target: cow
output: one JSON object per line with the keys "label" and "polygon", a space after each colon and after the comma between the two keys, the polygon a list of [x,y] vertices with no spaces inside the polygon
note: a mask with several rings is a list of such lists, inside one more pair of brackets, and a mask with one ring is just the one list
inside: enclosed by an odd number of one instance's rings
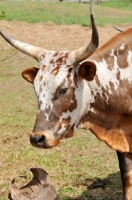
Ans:
{"label": "cow", "polygon": [[132,28],[117,34],[101,47],[97,49],[99,42],[98,32],[92,15],[91,14],[92,34],[91,39],[88,45],[71,51],[50,51],[43,48],[30,45],[19,41],[10,37],[2,31],[0,31],[1,36],[17,49],[22,52],[36,59],[39,63],[39,68],[32,67],[25,69],[22,73],[23,78],[33,84],[38,102],[38,111],[35,124],[32,132],[30,136],[30,141],[33,146],[39,148],[50,148],[59,144],[61,139],[71,137],[74,135],[77,128],[88,129],[100,140],[105,142],[109,147],[117,152],[122,182],[124,200],[132,200]]}

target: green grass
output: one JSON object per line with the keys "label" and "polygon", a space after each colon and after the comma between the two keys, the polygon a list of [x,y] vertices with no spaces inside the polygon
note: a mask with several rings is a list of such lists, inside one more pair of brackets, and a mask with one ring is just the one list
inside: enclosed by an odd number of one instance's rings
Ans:
{"label": "green grass", "polygon": [[122,1],[118,0],[120,1],[110,1],[101,3],[98,5],[102,7],[113,8],[120,9],[121,10],[132,11],[132,0],[126,0]]}
{"label": "green grass", "polygon": [[[90,24],[89,17],[90,8],[88,3],[84,3],[72,2],[71,3],[65,2],[32,2],[28,1],[26,2],[4,1],[0,1],[0,19],[3,20],[3,19],[11,21],[12,20],[25,21],[30,23],[34,23],[51,21],[56,24],[79,24],[83,26],[89,25]],[[98,4],[95,5],[95,13],[96,21],[97,25],[103,26],[107,24],[114,24],[131,23],[132,9],[132,3],[127,4],[122,2],[105,2]],[[116,9],[120,9],[120,14],[118,13]],[[113,14],[114,11],[114,16]]]}

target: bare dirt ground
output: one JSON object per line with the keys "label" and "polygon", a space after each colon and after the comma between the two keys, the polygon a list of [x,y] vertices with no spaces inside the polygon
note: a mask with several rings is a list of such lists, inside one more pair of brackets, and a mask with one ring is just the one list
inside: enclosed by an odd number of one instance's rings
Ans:
{"label": "bare dirt ground", "polygon": [[[91,31],[90,27],[83,27],[79,25],[71,25],[69,26],[65,25],[61,25],[61,26],[53,24],[52,22],[44,23],[31,24],[23,22],[11,21],[12,22],[4,21],[0,21],[0,29],[4,31],[11,36],[21,41],[32,44],[33,45],[40,46],[50,50],[72,50],[79,47],[86,45],[89,41],[91,36]],[[112,25],[107,26],[103,27],[98,27],[99,34],[100,40],[100,46],[107,42],[110,38],[118,33],[118,31],[114,29]],[[121,29],[124,30],[132,26],[129,24],[126,24],[117,26]],[[7,44],[0,36],[0,43],[2,46]]]}

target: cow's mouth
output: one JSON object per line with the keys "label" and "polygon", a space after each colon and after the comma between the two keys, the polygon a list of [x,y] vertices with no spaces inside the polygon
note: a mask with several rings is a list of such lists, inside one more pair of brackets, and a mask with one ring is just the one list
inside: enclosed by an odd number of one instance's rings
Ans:
{"label": "cow's mouth", "polygon": [[33,132],[32,134],[31,132],[30,138],[30,142],[32,145],[33,146],[37,148],[41,148],[45,149],[50,148],[57,146],[60,142],[60,137],[58,135],[55,137],[53,137],[51,133],[45,132]]}
{"label": "cow's mouth", "polygon": [[36,132],[32,132],[30,135],[30,142],[32,145],[33,146],[37,148],[41,148],[45,149],[50,148],[57,146],[60,142],[60,139],[72,137],[74,134],[73,127],[72,127],[63,134],[61,136],[58,134],[53,135],[51,132],[46,131]]}

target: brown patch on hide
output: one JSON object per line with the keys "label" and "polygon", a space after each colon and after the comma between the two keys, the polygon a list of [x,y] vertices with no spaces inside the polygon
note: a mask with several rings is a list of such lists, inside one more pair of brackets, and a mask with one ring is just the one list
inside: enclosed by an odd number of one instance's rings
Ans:
{"label": "brown patch on hide", "polygon": [[[101,90],[103,92],[99,93],[96,93],[95,97],[94,95],[95,102],[93,103],[91,103],[91,107],[98,111],[107,115],[117,115],[115,114],[121,115],[125,113],[132,115],[132,100],[131,96],[132,92],[132,87],[128,80],[126,79],[124,80],[120,80],[118,88],[115,88],[115,86],[113,82],[111,80],[109,83],[109,87],[106,88],[102,87]],[[107,117],[106,116],[106,121],[107,121]]]}
{"label": "brown patch on hide", "polygon": [[56,64],[59,65],[63,64],[63,60],[65,56],[61,56],[63,57],[58,57],[60,58],[56,59]]}
{"label": "brown patch on hide", "polygon": [[41,68],[41,71],[44,72],[46,67],[44,64]]}
{"label": "brown patch on hide", "polygon": [[74,126],[70,127],[69,124],[71,120],[71,119],[70,115],[69,117],[65,119],[63,117],[61,124],[65,125],[65,127],[67,130],[61,135],[61,139],[64,138],[66,138],[73,137],[75,133],[73,129]]}
{"label": "brown patch on hide", "polygon": [[[46,130],[50,130],[54,127],[53,126],[58,119],[58,118],[56,119],[55,115],[52,113],[50,113],[50,109],[45,109],[45,111],[40,111],[37,116],[35,124],[33,131],[34,132],[42,131]],[[51,121],[47,121],[46,114],[48,115]]]}
{"label": "brown patch on hide", "polygon": [[88,122],[84,123],[83,128],[88,129],[100,140],[105,142],[108,146],[114,150],[121,152],[129,152],[129,144],[126,139],[125,132],[121,129],[120,128],[107,130],[94,124],[90,123],[86,123]]}
{"label": "brown patch on hide", "polygon": [[[115,92],[114,83],[111,81],[109,81],[110,89],[112,92],[112,94],[116,93]],[[110,95],[109,94],[109,96],[110,96]],[[114,96],[115,95],[113,95],[113,96]]]}
{"label": "brown patch on hide", "polygon": [[[132,114],[131,115],[127,110],[125,114],[119,112],[123,111],[123,109],[127,109],[129,105],[125,105],[125,104],[123,101],[124,107],[121,105],[118,106],[118,102],[116,108],[112,107],[114,108],[109,107],[109,110],[106,110],[106,108],[103,112],[102,108],[100,111],[95,109],[93,113],[90,114],[90,111],[87,117],[86,115],[82,120],[83,125],[82,128],[86,129],[90,129],[95,135],[98,139],[105,142],[108,146],[117,151],[122,152],[131,152],[132,154],[132,136],[131,138],[132,132],[132,117],[131,119]],[[132,110],[131,108],[131,114],[132,112]],[[114,114],[114,112],[116,113],[118,114]],[[112,110],[113,108],[113,112]]]}
{"label": "brown patch on hide", "polygon": [[117,60],[117,64],[120,68],[124,69],[128,67],[127,56],[128,56],[128,52],[130,49],[128,45],[126,44],[124,44],[124,49],[122,50],[121,51],[120,46],[117,51],[118,51]]}
{"label": "brown patch on hide", "polygon": [[42,91],[42,87],[40,85],[39,92],[40,94]]}
{"label": "brown patch on hide", "polygon": [[95,76],[95,80],[98,86],[100,87],[101,85],[97,75]]}
{"label": "brown patch on hide", "polygon": [[66,81],[65,78],[60,84],[56,90],[54,94],[53,102],[54,101],[56,101],[59,97],[60,90],[61,90],[64,85]]}
{"label": "brown patch on hide", "polygon": [[45,53],[41,54],[39,57],[39,61],[42,61],[45,57]]}
{"label": "brown patch on hide", "polygon": [[104,57],[104,59],[106,62],[108,66],[109,71],[110,70],[113,70],[114,68],[114,63],[115,59],[113,55],[109,55],[108,59],[106,55],[106,57]]}
{"label": "brown patch on hide", "polygon": [[[127,58],[128,54],[128,50],[132,51],[132,49],[131,45],[129,45],[131,42],[131,33],[132,29],[131,28],[123,32],[116,35],[112,38],[106,43],[103,46],[96,50],[96,52],[89,58],[92,60],[96,60],[96,62],[102,62],[104,59],[108,66],[109,71],[114,69],[114,65],[115,57],[114,57],[115,55],[117,59],[117,63],[118,67],[123,69],[127,67],[128,67]],[[125,46],[124,50],[121,50],[120,48],[122,44],[125,44]],[[113,50],[115,51],[112,51]]]}
{"label": "brown patch on hide", "polygon": [[78,77],[76,72],[74,72],[74,82],[76,87],[78,87]]}
{"label": "brown patch on hide", "polygon": [[66,80],[68,84],[68,87],[70,87],[70,86],[74,80],[74,77],[72,81],[72,78],[69,77],[71,77],[72,69],[71,67],[69,70],[68,68],[67,77],[66,75]]}
{"label": "brown patch on hide", "polygon": [[57,57],[59,53],[60,52],[55,52],[53,56],[53,57]]}
{"label": "brown patch on hide", "polygon": [[55,77],[58,73],[60,68],[59,66],[55,68],[51,71],[51,75],[52,73]]}
{"label": "brown patch on hide", "polygon": [[41,80],[42,82],[43,76],[42,74],[39,78],[40,82]]}
{"label": "brown patch on hide", "polygon": [[72,127],[66,131],[65,134],[65,138],[69,138],[74,136],[75,134],[74,129],[73,131],[73,127]]}
{"label": "brown patch on hide", "polygon": [[60,66],[65,64],[66,67],[70,67],[69,66],[66,62],[66,61],[68,57],[69,53],[65,52],[56,52],[53,56],[53,58],[51,62],[52,62],[52,64],[62,67]]}
{"label": "brown patch on hide", "polygon": [[63,112],[71,111],[69,112],[71,112],[76,109],[77,105],[77,101],[75,97],[75,89],[72,87],[70,87],[65,95],[59,96],[58,95],[59,90],[60,92],[59,87],[57,90],[55,95],[55,99],[53,100],[55,100],[53,110],[54,108],[57,112],[57,115],[60,116],[61,116]]}
{"label": "brown patch on hide", "polygon": [[45,80],[43,83],[44,86],[46,86]]}
{"label": "brown patch on hide", "polygon": [[38,104],[38,110],[40,110],[41,109],[42,101],[40,100]]}
{"label": "brown patch on hide", "polygon": [[[128,67],[128,64],[127,59],[129,47],[128,46],[126,43],[123,42],[119,44],[117,48],[112,51],[111,49],[112,54],[111,56],[111,52],[108,58],[106,57],[104,58],[106,61],[108,65],[108,68],[111,70],[115,69],[114,68],[114,63],[116,60],[117,58],[117,63],[118,67],[123,69]],[[121,46],[123,43],[124,45],[123,49],[121,49]]]}
{"label": "brown patch on hide", "polygon": [[120,71],[118,70],[117,76],[117,80],[120,80]]}
{"label": "brown patch on hide", "polygon": [[71,112],[77,108],[77,101],[75,97],[75,89],[73,88],[71,88],[71,95],[72,97],[71,104],[68,110]]}
{"label": "brown patch on hide", "polygon": [[66,124],[65,125],[69,124],[70,120],[71,122],[71,117],[70,116],[67,118],[63,118],[62,120],[62,124]]}
{"label": "brown patch on hide", "polygon": [[54,63],[54,59],[53,58],[50,60],[50,64],[53,64]]}

